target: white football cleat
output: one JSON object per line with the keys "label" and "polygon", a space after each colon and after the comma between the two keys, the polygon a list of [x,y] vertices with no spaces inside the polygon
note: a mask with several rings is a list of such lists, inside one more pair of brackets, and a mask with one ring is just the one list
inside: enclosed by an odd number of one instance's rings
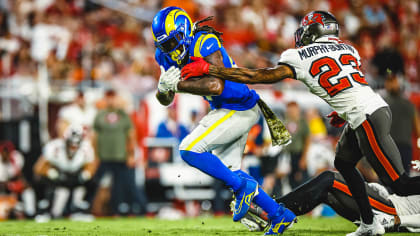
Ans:
{"label": "white football cleat", "polygon": [[267,217],[267,213],[264,212],[261,208],[256,205],[252,203],[250,208],[246,215],[242,218],[240,222],[244,225],[252,232],[264,231],[270,224],[269,220]]}
{"label": "white football cleat", "polygon": [[88,222],[92,222],[96,219],[95,218],[93,215],[84,213],[74,213],[70,215],[70,219],[71,221]]}
{"label": "white football cleat", "polygon": [[373,211],[375,215],[375,216],[380,224],[384,227],[386,232],[395,232],[395,231],[397,227],[395,224],[395,221],[394,216],[390,215],[374,210]]}
{"label": "white football cleat", "polygon": [[249,218],[249,215],[245,215],[240,221],[243,225],[247,227],[250,232],[256,232],[263,231],[263,230],[254,220]]}
{"label": "white football cleat", "polygon": [[385,230],[383,226],[381,225],[376,217],[377,216],[375,216],[372,224],[366,224],[362,222],[356,231],[348,234],[345,236],[374,236],[381,235],[385,234]]}
{"label": "white football cleat", "polygon": [[34,219],[36,223],[48,223],[51,219],[51,215],[47,213],[43,214],[40,214],[36,215]]}

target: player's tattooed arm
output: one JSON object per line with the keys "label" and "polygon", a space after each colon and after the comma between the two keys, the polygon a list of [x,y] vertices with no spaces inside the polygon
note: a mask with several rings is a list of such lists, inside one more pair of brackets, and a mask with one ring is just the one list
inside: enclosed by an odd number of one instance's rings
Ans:
{"label": "player's tattooed arm", "polygon": [[289,66],[284,65],[280,65],[274,68],[249,69],[247,68],[227,68],[214,65],[210,65],[209,70],[209,75],[210,75],[228,80],[241,83],[251,84],[266,83],[266,84],[275,83],[287,78],[294,78],[294,74],[292,70]]}
{"label": "player's tattooed arm", "polygon": [[[207,76],[196,78],[191,78],[187,80],[182,81],[178,83],[178,91],[185,92],[197,95],[208,96],[216,96],[222,94],[224,87],[224,82],[222,79],[207,75]],[[204,58],[204,60],[212,64],[223,67],[224,66],[223,61],[223,57],[220,51],[217,51]]]}

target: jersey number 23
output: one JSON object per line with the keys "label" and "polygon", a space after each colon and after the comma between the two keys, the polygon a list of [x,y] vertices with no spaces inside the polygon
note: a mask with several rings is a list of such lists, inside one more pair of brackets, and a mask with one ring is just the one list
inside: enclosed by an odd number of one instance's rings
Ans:
{"label": "jersey number 23", "polygon": [[[356,82],[363,85],[367,85],[368,84],[360,70],[360,68],[356,58],[350,54],[342,54],[339,58],[338,63],[337,60],[328,56],[320,58],[314,61],[311,66],[309,72],[314,77],[319,75],[319,83],[321,87],[323,87],[330,96],[334,96],[340,92],[344,90],[352,87],[351,79]],[[338,75],[342,70],[340,64],[343,66],[349,65],[353,67],[354,72],[351,73],[347,76],[342,77],[337,79],[337,83],[331,83],[330,79]],[[321,71],[321,68],[325,66],[329,69]]]}

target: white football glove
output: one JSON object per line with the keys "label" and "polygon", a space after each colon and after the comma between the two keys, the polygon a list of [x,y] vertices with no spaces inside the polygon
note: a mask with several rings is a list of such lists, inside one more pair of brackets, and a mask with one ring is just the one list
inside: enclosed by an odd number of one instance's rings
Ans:
{"label": "white football glove", "polygon": [[419,160],[415,160],[410,163],[414,166],[412,168],[418,171],[420,171],[420,161]]}
{"label": "white football glove", "polygon": [[166,93],[169,91],[178,91],[177,89],[177,85],[181,79],[180,74],[180,70],[172,65],[166,72],[162,65],[161,67],[160,65],[161,72],[160,79],[159,78],[158,88],[159,92]]}
{"label": "white football glove", "polygon": [[169,91],[168,86],[164,83],[164,79],[166,75],[167,76],[165,69],[163,66],[160,66],[161,73],[160,76],[158,84],[158,91],[162,93],[167,93]]}

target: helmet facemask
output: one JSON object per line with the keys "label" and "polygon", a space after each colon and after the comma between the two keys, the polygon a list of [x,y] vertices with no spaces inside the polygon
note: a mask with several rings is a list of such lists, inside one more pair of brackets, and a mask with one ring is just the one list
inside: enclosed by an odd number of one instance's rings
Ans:
{"label": "helmet facemask", "polygon": [[71,126],[66,131],[64,135],[65,142],[66,148],[66,152],[71,159],[78,150],[83,140],[84,136],[84,131],[82,127],[76,126]]}
{"label": "helmet facemask", "polygon": [[184,58],[187,51],[184,41],[184,37],[183,34],[177,31],[172,31],[174,32],[171,32],[170,36],[166,38],[163,42],[156,43],[156,45],[160,50],[171,58],[172,60],[177,62],[177,64],[181,64],[183,58]]}
{"label": "helmet facemask", "polygon": [[298,48],[303,46],[306,44],[303,44],[302,39],[302,35],[304,31],[303,27],[299,27],[295,32],[294,34],[295,40],[295,48]]}
{"label": "helmet facemask", "polygon": [[175,61],[180,66],[185,65],[188,61],[189,55],[188,51],[193,37],[192,31],[193,25],[191,20],[187,13],[182,8],[171,6],[161,10],[154,16],[152,26],[151,28],[156,47],[159,48],[163,55],[171,61]]}
{"label": "helmet facemask", "polygon": [[319,28],[322,28],[323,26],[319,24],[311,24],[313,25],[308,25],[302,26],[298,28],[295,33],[295,47],[301,47],[312,43],[318,38],[322,36],[319,32],[323,30]]}
{"label": "helmet facemask", "polygon": [[174,61],[179,65],[185,65],[187,61],[188,57],[188,48],[192,39],[188,36],[184,26],[182,26],[178,29],[170,32],[169,36],[164,38],[159,42],[155,42],[156,47],[157,47],[169,58]]}

